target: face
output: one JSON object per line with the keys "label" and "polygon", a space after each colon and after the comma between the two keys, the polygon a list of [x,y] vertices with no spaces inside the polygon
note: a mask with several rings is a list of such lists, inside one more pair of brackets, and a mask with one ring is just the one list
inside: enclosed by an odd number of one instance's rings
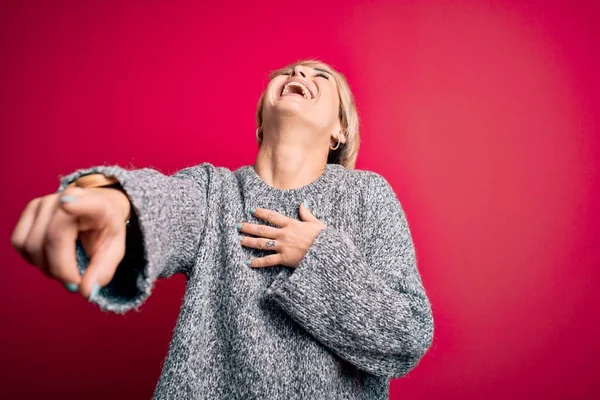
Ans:
{"label": "face", "polygon": [[277,120],[280,124],[284,120],[302,124],[311,128],[316,134],[324,135],[338,135],[340,130],[339,113],[339,100],[336,82],[326,65],[315,64],[317,65],[297,65],[288,69],[284,69],[271,79],[265,91],[262,115],[264,125],[268,125]]}

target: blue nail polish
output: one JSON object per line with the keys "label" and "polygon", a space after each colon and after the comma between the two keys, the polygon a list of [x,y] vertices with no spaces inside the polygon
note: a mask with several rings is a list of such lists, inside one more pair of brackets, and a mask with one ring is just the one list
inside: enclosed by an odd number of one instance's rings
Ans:
{"label": "blue nail polish", "polygon": [[99,287],[98,283],[94,283],[92,287],[92,289],[90,295],[88,299],[89,301],[93,301],[95,297],[96,297],[98,293],[100,288]]}
{"label": "blue nail polish", "polygon": [[242,224],[241,223],[237,223],[239,224],[236,224],[236,229],[239,230],[242,228]]}
{"label": "blue nail polish", "polygon": [[64,196],[59,198],[60,202],[65,203],[73,202],[77,199],[76,198],[75,196]]}
{"label": "blue nail polish", "polygon": [[251,214],[255,214],[256,210],[255,208],[250,208],[249,211]]}
{"label": "blue nail polish", "polygon": [[241,242],[243,237],[244,236],[239,235],[241,236],[238,236],[238,240]]}
{"label": "blue nail polish", "polygon": [[64,286],[69,292],[74,293],[78,291],[79,287],[77,284],[73,283],[65,283]]}
{"label": "blue nail polish", "polygon": [[251,264],[251,260],[246,260],[245,263],[246,265],[250,265]]}
{"label": "blue nail polish", "polygon": [[302,204],[303,204],[304,207],[310,210],[310,202],[308,200],[304,200]]}

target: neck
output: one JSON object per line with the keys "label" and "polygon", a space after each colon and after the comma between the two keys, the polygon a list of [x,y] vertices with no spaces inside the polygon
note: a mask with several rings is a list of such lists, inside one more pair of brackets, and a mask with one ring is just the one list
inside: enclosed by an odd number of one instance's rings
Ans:
{"label": "neck", "polygon": [[328,149],[316,143],[313,137],[314,133],[295,130],[287,132],[279,128],[279,130],[269,131],[269,135],[263,132],[263,138],[254,167],[257,174],[270,186],[280,189],[295,189],[310,184],[324,173],[327,161]]}

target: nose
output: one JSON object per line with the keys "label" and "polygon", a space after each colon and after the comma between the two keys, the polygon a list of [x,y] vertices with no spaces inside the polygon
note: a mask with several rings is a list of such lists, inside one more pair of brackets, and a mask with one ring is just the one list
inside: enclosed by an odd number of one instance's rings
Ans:
{"label": "nose", "polygon": [[296,76],[298,75],[304,77],[306,77],[306,75],[304,67],[300,65],[296,65],[293,69],[292,72],[292,76]]}

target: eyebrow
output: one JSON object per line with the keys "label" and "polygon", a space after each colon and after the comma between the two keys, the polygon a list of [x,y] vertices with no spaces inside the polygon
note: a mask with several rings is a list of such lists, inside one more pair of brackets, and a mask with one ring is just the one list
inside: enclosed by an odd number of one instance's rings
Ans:
{"label": "eyebrow", "polygon": [[332,73],[328,71],[317,67],[313,67],[314,70],[322,72],[329,74],[330,74]]}

